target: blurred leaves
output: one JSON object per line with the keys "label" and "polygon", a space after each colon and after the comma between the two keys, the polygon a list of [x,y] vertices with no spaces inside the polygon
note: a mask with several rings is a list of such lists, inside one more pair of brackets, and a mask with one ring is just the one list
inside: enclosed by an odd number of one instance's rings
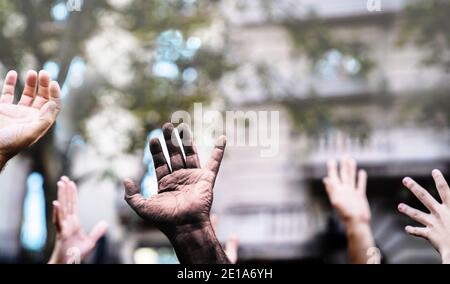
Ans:
{"label": "blurred leaves", "polygon": [[374,66],[374,62],[370,58],[367,53],[368,48],[362,42],[347,42],[336,39],[327,24],[321,19],[313,13],[312,13],[307,20],[299,22],[297,21],[288,21],[283,24],[291,36],[295,47],[300,55],[305,55],[311,62],[314,69],[327,53],[334,50],[339,52],[344,56],[353,58],[359,62],[360,68],[356,75],[364,77],[369,73]]}
{"label": "blurred leaves", "polygon": [[399,40],[400,46],[404,45],[410,40],[419,46],[427,49],[428,53],[423,62],[428,65],[438,65],[443,67],[448,71],[450,68],[450,1],[446,0],[416,0],[405,8],[403,15],[402,32]]}

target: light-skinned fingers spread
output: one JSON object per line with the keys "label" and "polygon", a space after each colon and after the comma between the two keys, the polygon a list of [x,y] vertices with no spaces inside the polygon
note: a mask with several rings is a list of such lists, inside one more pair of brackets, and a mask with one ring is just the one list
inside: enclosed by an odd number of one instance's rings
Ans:
{"label": "light-skinned fingers spread", "polygon": [[436,212],[436,208],[440,205],[438,203],[427,191],[411,178],[408,177],[403,180],[403,184],[426,206],[431,212]]}
{"label": "light-skinned fingers spread", "polygon": [[429,215],[419,210],[413,208],[403,203],[398,206],[399,211],[415,221],[421,223],[421,224],[426,226],[430,224],[431,223]]}

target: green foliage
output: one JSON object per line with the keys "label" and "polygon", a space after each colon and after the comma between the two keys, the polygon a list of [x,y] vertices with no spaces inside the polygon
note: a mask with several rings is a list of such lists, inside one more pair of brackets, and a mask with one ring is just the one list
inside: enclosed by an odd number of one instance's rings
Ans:
{"label": "green foliage", "polygon": [[409,39],[419,46],[424,48],[429,51],[427,55],[424,59],[424,63],[428,65],[438,65],[443,67],[447,70],[450,70],[450,9],[450,1],[446,0],[422,0],[415,1],[406,7],[403,13],[402,33],[399,39],[400,45],[404,45]]}
{"label": "green foliage", "polygon": [[327,53],[333,50],[337,50],[344,55],[356,59],[359,63],[361,67],[357,75],[365,77],[374,67],[374,63],[367,54],[367,48],[363,43],[357,42],[347,42],[340,40],[335,37],[326,23],[315,15],[311,14],[309,19],[301,22],[295,21],[288,21],[283,24],[291,36],[294,46],[299,53],[305,55],[312,63],[313,68],[322,60]]}

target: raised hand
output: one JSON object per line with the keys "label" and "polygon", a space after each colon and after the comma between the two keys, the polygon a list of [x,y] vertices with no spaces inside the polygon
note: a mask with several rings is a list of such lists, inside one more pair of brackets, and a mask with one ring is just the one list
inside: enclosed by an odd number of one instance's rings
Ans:
{"label": "raised hand", "polygon": [[328,171],[328,176],[323,180],[330,202],[345,223],[352,222],[369,222],[371,217],[370,209],[366,194],[367,174],[363,169],[358,172],[358,180],[356,176],[357,170],[357,164],[355,160],[350,158],[344,158],[341,160],[339,172],[336,161],[330,160],[327,165]]}
{"label": "raised hand", "polygon": [[60,109],[60,89],[57,82],[51,81],[49,73],[42,71],[38,74],[34,71],[29,71],[26,78],[26,83],[20,100],[18,104],[14,104],[14,94],[17,81],[17,72],[11,71],[7,74],[0,99],[0,168],[4,167],[6,162],[22,150],[32,145],[45,135],[55,121]]}
{"label": "raised hand", "polygon": [[[214,233],[210,220],[210,214],[213,198],[213,189],[224,153],[227,138],[223,136],[217,140],[215,148],[207,164],[202,169],[198,156],[196,147],[193,143],[192,134],[186,124],[180,126],[179,131],[182,142],[182,150],[176,138],[176,130],[172,124],[168,123],[163,126],[163,134],[170,157],[170,167],[165,158],[162,146],[159,139],[153,139],[150,143],[150,149],[152,154],[158,181],[158,194],[147,200],[140,194],[138,186],[130,179],[124,181],[126,192],[125,198],[129,205],[144,219],[158,227],[171,241],[181,263],[227,263],[228,261]],[[183,157],[183,149],[186,157]]]}
{"label": "raised hand", "polygon": [[327,165],[328,171],[328,175],[323,181],[331,204],[337,211],[345,226],[348,240],[350,262],[364,264],[368,261],[367,256],[370,249],[374,248],[374,241],[370,226],[371,213],[366,193],[367,177],[366,171],[360,170],[357,178],[357,164],[355,160],[350,158],[342,158],[339,171],[336,161],[330,160]]}
{"label": "raised hand", "polygon": [[415,195],[430,212],[426,213],[411,207],[403,203],[398,206],[398,210],[412,219],[425,226],[426,227],[419,227],[407,226],[405,229],[408,234],[427,239],[441,255],[443,263],[450,264],[450,188],[443,175],[439,170],[433,170],[432,175],[439,193],[442,203],[440,203],[431,196],[425,189],[412,179],[408,177],[403,180],[403,184]]}
{"label": "raised hand", "polygon": [[80,223],[78,215],[78,197],[76,184],[67,177],[62,177],[58,184],[58,200],[53,202],[53,221],[56,227],[57,233],[57,237],[55,247],[49,264],[78,264],[86,258],[94,249],[98,240],[106,233],[108,225],[104,222],[98,223],[89,235],[85,233]]}

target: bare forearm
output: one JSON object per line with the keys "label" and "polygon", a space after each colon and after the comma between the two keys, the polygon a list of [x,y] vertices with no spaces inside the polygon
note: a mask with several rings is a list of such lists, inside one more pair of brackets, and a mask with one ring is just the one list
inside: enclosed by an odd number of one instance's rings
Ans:
{"label": "bare forearm", "polygon": [[175,232],[167,234],[173,245],[180,263],[185,264],[229,264],[229,261],[218,240],[210,223],[206,224],[196,225],[187,225],[177,228]]}
{"label": "bare forearm", "polygon": [[374,247],[375,243],[370,226],[370,222],[347,222],[346,225],[346,230],[348,242],[348,251],[350,262],[353,264],[367,264],[367,254],[370,248]]}

